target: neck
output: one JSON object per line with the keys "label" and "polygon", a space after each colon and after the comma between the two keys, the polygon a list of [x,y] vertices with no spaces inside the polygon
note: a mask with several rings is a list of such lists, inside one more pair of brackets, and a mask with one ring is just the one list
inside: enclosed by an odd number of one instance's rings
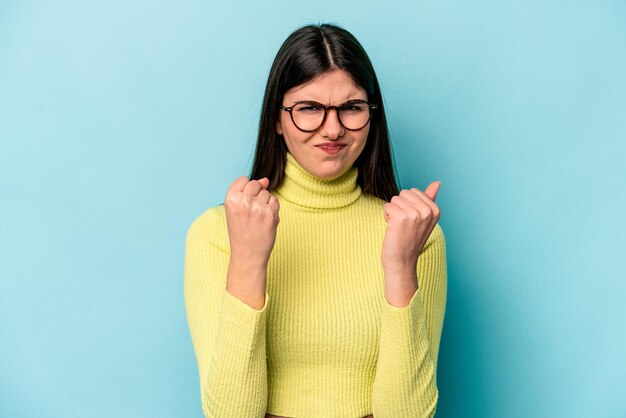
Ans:
{"label": "neck", "polygon": [[361,194],[361,188],[357,183],[358,169],[354,166],[340,176],[333,179],[326,179],[315,176],[302,167],[295,159],[291,153],[287,152],[286,155],[287,160],[285,168],[285,176],[283,180],[276,190],[278,194],[288,201],[297,205],[309,208],[337,208],[349,205],[358,199]]}

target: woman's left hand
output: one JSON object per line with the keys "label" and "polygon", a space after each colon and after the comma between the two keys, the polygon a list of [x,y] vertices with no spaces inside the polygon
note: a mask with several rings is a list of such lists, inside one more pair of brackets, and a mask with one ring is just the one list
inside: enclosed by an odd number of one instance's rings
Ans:
{"label": "woman's left hand", "polygon": [[415,271],[418,257],[433,229],[440,217],[440,209],[434,202],[440,186],[440,181],[430,183],[424,192],[416,188],[402,190],[399,195],[393,196],[391,200],[384,205],[384,214],[387,226],[382,248],[381,259],[385,272]]}

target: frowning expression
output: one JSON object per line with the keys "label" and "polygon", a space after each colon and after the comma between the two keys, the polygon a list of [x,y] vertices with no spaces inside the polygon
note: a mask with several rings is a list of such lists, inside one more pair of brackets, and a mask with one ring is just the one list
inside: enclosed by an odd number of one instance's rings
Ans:
{"label": "frowning expression", "polygon": [[[276,127],[277,134],[282,135],[289,151],[300,165],[313,175],[319,178],[328,179],[336,178],[348,171],[361,153],[365,146],[370,127],[369,123],[361,129],[354,131],[346,129],[340,123],[336,110],[331,108],[328,113],[323,125],[314,132],[303,132],[295,126],[288,111],[281,110],[280,117]],[[333,70],[314,79],[309,82],[293,88],[286,92],[282,101],[282,105],[288,107],[299,101],[314,101],[326,106],[339,106],[351,100],[368,100],[367,93],[355,83],[351,76],[345,70]],[[331,143],[343,146],[335,152],[330,147],[328,151],[319,146],[324,143]]]}

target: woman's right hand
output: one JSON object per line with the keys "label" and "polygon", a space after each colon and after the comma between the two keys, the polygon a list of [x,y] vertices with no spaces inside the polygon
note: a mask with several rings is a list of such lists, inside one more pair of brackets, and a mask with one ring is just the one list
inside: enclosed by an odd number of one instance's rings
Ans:
{"label": "woman's right hand", "polygon": [[270,194],[267,188],[270,180],[266,177],[259,180],[250,180],[245,176],[240,176],[232,183],[227,192],[224,203],[225,207],[231,252],[231,259],[238,260],[258,266],[267,266],[268,261],[275,242],[277,228],[279,221],[279,203],[276,197]]}

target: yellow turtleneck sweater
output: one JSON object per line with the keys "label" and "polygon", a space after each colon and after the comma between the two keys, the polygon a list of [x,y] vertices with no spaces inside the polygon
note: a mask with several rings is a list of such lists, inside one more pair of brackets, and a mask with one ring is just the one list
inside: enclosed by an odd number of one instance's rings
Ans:
{"label": "yellow turtleneck sweater", "polygon": [[377,418],[415,418],[434,416],[438,398],[436,379],[437,361],[446,303],[447,279],[445,237],[437,223],[417,260],[418,287],[408,306],[398,307],[389,304],[384,295],[384,274],[380,258],[386,226],[383,210],[384,200],[362,192],[356,181],[358,172],[356,166],[334,180],[316,178],[300,166],[291,154],[287,153],[286,178],[273,193],[280,202],[280,222],[268,266],[264,308],[256,310],[225,290],[230,253],[224,205],[212,206],[196,218],[187,231],[184,271],[184,293],[186,313],[199,371],[201,404],[206,417],[229,418],[264,417],[265,413],[288,417],[330,417],[357,418],[372,414]]}

